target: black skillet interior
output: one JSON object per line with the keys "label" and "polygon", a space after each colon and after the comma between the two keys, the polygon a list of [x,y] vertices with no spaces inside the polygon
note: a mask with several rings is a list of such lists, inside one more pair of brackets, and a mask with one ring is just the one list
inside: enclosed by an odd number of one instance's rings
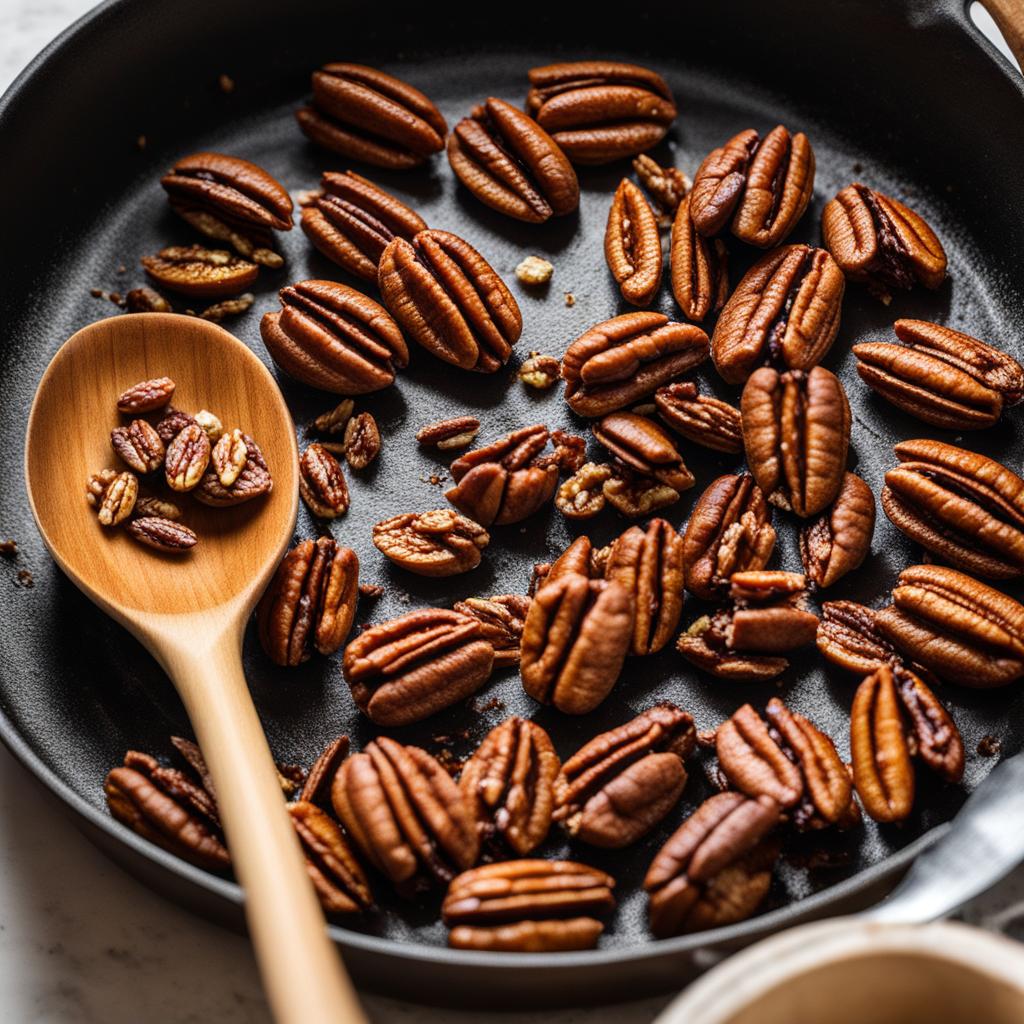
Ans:
{"label": "black skillet interior", "polygon": [[[681,116],[654,156],[692,173],[705,152],[741,129],[782,123],[809,133],[818,159],[814,203],[791,240],[818,243],[822,203],[851,180],[863,180],[911,203],[934,225],[950,253],[950,280],[937,292],[899,295],[887,309],[854,286],[847,291],[840,334],[826,362],[846,383],[854,413],[852,467],[878,491],[897,439],[923,435],[959,441],[1020,468],[1021,414],[1012,412],[997,428],[960,439],[927,428],[872,397],[852,372],[851,342],[890,336],[893,319],[913,315],[957,326],[1022,355],[1024,190],[1018,164],[1024,145],[1022,88],[973,37],[959,4],[911,2],[644,4],[610,17],[589,5],[551,4],[524,17],[474,5],[388,5],[154,0],[105,6],[21,82],[3,109],[0,208],[7,241],[0,290],[0,431],[6,440],[0,475],[0,533],[18,539],[18,559],[0,564],[0,702],[4,732],[34,770],[103,812],[103,775],[130,748],[166,754],[169,734],[190,732],[174,690],[142,649],[82,596],[49,562],[27,510],[20,462],[26,412],[44,365],[74,330],[116,310],[89,289],[124,290],[143,282],[138,257],[193,236],[168,210],[157,178],[176,156],[206,148],[242,155],[264,166],[293,191],[315,186],[320,171],[347,164],[305,142],[291,114],[307,93],[309,70],[329,59],[360,60],[399,74],[435,98],[451,125],[487,94],[522,101],[527,68],[553,60],[603,56],[646,62],[663,73],[675,91]],[[586,326],[625,310],[604,266],[601,243],[610,193],[629,165],[581,170],[581,211],[541,227],[521,225],[489,211],[458,187],[443,157],[407,175],[357,168],[414,205],[432,226],[450,228],[475,243],[510,283],[525,313],[525,332],[509,368],[486,378],[451,370],[418,350],[395,388],[357,401],[377,417],[385,440],[382,458],[366,473],[350,475],[352,510],[330,529],[361,556],[363,579],[384,586],[384,597],[359,609],[359,622],[379,621],[425,603],[446,604],[468,595],[525,591],[533,562],[547,560],[578,533],[553,509],[521,525],[495,529],[483,565],[472,574],[434,583],[393,570],[370,544],[370,524],[394,512],[444,507],[444,464],[417,449],[413,435],[424,422],[468,411],[481,417],[483,441],[533,421],[585,433],[556,391],[535,395],[514,380],[515,364],[533,349],[558,356]],[[847,712],[855,681],[824,669],[814,653],[797,658],[779,686],[732,686],[697,676],[672,651],[628,664],[611,698],[585,719],[567,719],[524,698],[515,672],[500,673],[475,700],[395,736],[462,758],[489,728],[511,713],[529,714],[550,729],[561,755],[661,698],[692,711],[700,728],[713,727],[746,699],[762,706],[774,692],[829,731],[847,755]],[[922,776],[916,814],[903,825],[790,843],[769,902],[779,908],[879,864],[952,815],[994,762],[975,753],[980,738],[994,734],[1006,755],[1022,748],[1021,690],[986,693],[947,686],[942,692],[964,733],[969,755],[964,787],[941,786]],[[247,673],[273,748],[282,761],[308,764],[326,741],[344,731],[359,749],[377,731],[356,713],[334,657],[288,671],[270,667],[250,634],[245,649]],[[655,833],[624,854],[600,852],[551,839],[544,855],[569,854],[610,870],[619,881],[620,907],[601,944],[609,950],[650,949],[639,886],[652,853],[710,788],[697,764],[682,804]],[[257,324],[283,284],[308,277],[344,277],[295,231],[283,239],[287,269],[260,275],[254,309],[227,325],[266,359]],[[880,515],[870,560],[828,595],[878,603],[900,569],[921,557]],[[435,900],[402,906],[378,883],[381,912],[344,926],[408,943],[444,946]],[[687,448],[698,486],[665,515],[680,526],[703,486],[738,463]],[[556,274],[544,292],[523,290],[512,270],[530,252],[550,258]],[[333,404],[332,397],[279,378],[298,424]],[[793,523],[779,513],[780,567],[798,568]],[[609,512],[585,527],[604,544],[626,525]],[[734,283],[755,254],[733,244],[730,271]],[[705,369],[699,380],[723,397],[737,397]],[[68,481],[68,514],[77,515],[81,481]],[[314,537],[319,527],[302,511],[297,535]],[[657,307],[675,313],[667,285]],[[20,569],[31,571],[34,587],[17,585]],[[217,87],[222,72],[236,82],[231,93]]]}

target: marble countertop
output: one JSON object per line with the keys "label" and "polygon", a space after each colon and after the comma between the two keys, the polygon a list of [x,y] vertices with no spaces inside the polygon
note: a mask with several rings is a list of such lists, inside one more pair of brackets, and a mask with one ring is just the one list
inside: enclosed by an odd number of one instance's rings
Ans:
{"label": "marble countertop", "polygon": [[[11,1024],[131,1024],[146,1020],[162,1024],[269,1024],[271,1019],[261,991],[254,961],[246,940],[179,909],[130,878],[86,841],[52,797],[0,747],[0,1017]],[[50,39],[92,5],[88,0],[0,0],[0,92]],[[585,1020],[598,1024],[638,1024],[652,1020],[668,998],[655,998],[605,1009],[502,1015],[505,1024],[572,1024]],[[465,1024],[492,1019],[494,1015],[438,1011],[368,995],[364,1003],[374,1021],[408,1024]],[[1024,871],[967,909],[972,921],[1000,912],[1024,896]]]}

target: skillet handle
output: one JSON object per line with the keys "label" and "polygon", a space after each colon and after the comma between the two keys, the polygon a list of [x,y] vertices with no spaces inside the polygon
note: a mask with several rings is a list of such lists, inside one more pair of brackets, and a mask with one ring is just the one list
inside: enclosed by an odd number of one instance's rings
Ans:
{"label": "skillet handle", "polygon": [[1024,71],[1024,0],[981,0],[982,4],[992,17],[1021,68]]}

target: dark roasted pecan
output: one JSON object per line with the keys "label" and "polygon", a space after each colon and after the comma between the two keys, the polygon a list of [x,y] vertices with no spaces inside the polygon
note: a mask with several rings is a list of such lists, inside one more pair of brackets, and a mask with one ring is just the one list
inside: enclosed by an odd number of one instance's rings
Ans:
{"label": "dark roasted pecan", "polygon": [[272,251],[274,232],[291,230],[293,204],[287,190],[261,167],[240,158],[212,152],[201,152],[179,159],[161,181],[173,209],[194,228],[215,240],[229,242],[239,254],[258,264],[275,267],[283,263],[282,257]]}
{"label": "dark roasted pecan", "polygon": [[339,282],[308,280],[285,288],[279,292],[283,310],[264,314],[260,326],[261,336],[274,361],[287,373],[306,384],[339,394],[362,394],[386,387],[393,382],[396,369],[408,365],[408,349],[398,326],[385,309],[367,296]]}
{"label": "dark roasted pecan", "polygon": [[208,470],[193,493],[197,500],[205,504],[216,507],[227,507],[240,504],[271,492],[274,484],[261,450],[252,437],[243,433],[242,437],[246,448],[246,463],[238,477],[230,487],[224,487],[213,470]]}
{"label": "dark roasted pecan", "polygon": [[479,840],[472,810],[461,796],[458,786],[438,761],[420,748],[402,745],[382,735],[360,752],[344,760],[333,781],[330,801],[350,837],[372,865],[390,880],[402,896],[411,896],[421,889],[448,882],[457,874],[475,864],[479,853]]}
{"label": "dark roasted pecan", "polygon": [[434,356],[462,368],[493,373],[506,363],[522,331],[522,316],[515,299],[499,275],[473,246],[458,236],[445,231],[429,230],[418,233],[411,242],[399,237],[390,241],[379,262],[379,286],[385,304],[405,332]]}
{"label": "dark roasted pecan", "polygon": [[622,848],[637,841],[663,819],[679,800],[687,780],[686,762],[696,746],[696,732],[691,715],[668,702],[655,705],[626,724],[596,736],[565,762],[557,781],[554,820],[562,823],[572,837],[599,847]]}
{"label": "dark roasted pecan", "polygon": [[632,167],[645,191],[650,195],[661,214],[668,219],[672,219],[691,188],[691,183],[685,174],[674,166],[664,167],[647,155],[639,155],[632,160]]}
{"label": "dark roasted pecan", "polygon": [[683,437],[699,445],[718,451],[734,454],[742,453],[743,445],[740,413],[738,409],[716,398],[699,394],[697,385],[692,382],[678,382],[659,389],[654,396],[657,413],[664,422]]}
{"label": "dark roasted pecan", "polygon": [[579,206],[579,187],[576,174],[569,160],[549,134],[530,117],[503,100],[491,97],[472,110],[471,114],[457,123],[448,138],[448,158],[457,177],[478,200],[502,213],[519,220],[536,223],[570,213]]}
{"label": "dark roasted pecan", "polygon": [[867,284],[871,292],[881,297],[888,296],[892,290],[908,290],[917,282],[930,289],[937,289],[946,277],[947,259],[941,242],[921,216],[899,201],[859,183],[855,183],[841,190],[825,207],[822,216],[822,232],[825,244],[848,279]]}
{"label": "dark roasted pecan", "polygon": [[635,655],[655,654],[668,643],[678,624],[683,602],[683,542],[677,531],[665,519],[652,519],[645,531],[637,526],[630,527],[612,543],[605,569],[605,578],[617,581],[633,594],[636,611],[630,651]]}
{"label": "dark roasted pecan", "polygon": [[215,802],[211,794],[181,771],[163,766],[147,754],[129,750],[125,757],[124,765],[109,772],[104,783],[104,790],[109,808],[115,818],[143,837],[197,866],[214,871],[224,871],[231,863],[224,844]]}
{"label": "dark roasted pecan", "polygon": [[614,471],[609,464],[586,463],[560,485],[555,497],[555,506],[569,519],[589,519],[596,515],[604,508],[606,501],[603,490],[604,484],[612,478]]}
{"label": "dark roasted pecan", "polygon": [[769,501],[804,518],[815,516],[825,510],[838,496],[844,479],[851,421],[849,405],[842,384],[834,374],[819,365],[807,372],[791,371],[781,374],[767,366],[755,371],[744,388],[740,402],[745,449],[751,472]]}
{"label": "dark roasted pecan", "polygon": [[173,490],[181,492],[189,491],[199,486],[206,472],[211,457],[211,448],[208,437],[201,427],[193,422],[180,431],[167,446],[164,462],[164,470],[167,483]]}
{"label": "dark roasted pecan", "polygon": [[117,399],[117,410],[126,414],[148,413],[162,408],[170,402],[175,390],[175,383],[170,377],[160,377],[139,382],[124,391]]}
{"label": "dark roasted pecan", "polygon": [[720,793],[706,800],[665,843],[653,860],[643,883],[649,897],[650,930],[659,938],[733,923],[750,916],[767,894],[778,847],[768,836],[780,821],[779,805],[764,797],[752,799],[737,793]]}
{"label": "dark roasted pecan", "polygon": [[345,514],[350,504],[350,496],[342,468],[336,458],[323,444],[313,443],[306,448],[299,460],[299,492],[306,505],[315,516],[325,519],[333,519]]}
{"label": "dark roasted pecan", "polygon": [[527,98],[527,109],[552,136],[574,163],[601,164],[636,154],[653,147],[664,137],[677,112],[671,90],[662,77],[652,70],[632,64],[610,61],[580,61],[554,64],[531,69],[529,73],[530,88]]}
{"label": "dark roasted pecan", "polygon": [[141,262],[146,272],[165,289],[190,296],[211,297],[239,294],[256,280],[259,268],[255,263],[233,256],[225,250],[211,250],[194,245],[165,247],[156,256],[142,256]]}
{"label": "dark roasted pecan", "polygon": [[178,434],[188,426],[197,423],[196,418],[179,410],[169,407],[165,411],[163,416],[156,425],[157,432],[164,444],[168,445]]}
{"label": "dark roasted pecan", "polygon": [[379,454],[381,447],[380,433],[375,419],[371,413],[364,411],[350,418],[346,425],[344,433],[344,452],[346,460],[351,468],[358,471],[366,468]]}
{"label": "dark roasted pecan", "polygon": [[288,809],[306,860],[307,870],[325,912],[347,914],[369,909],[373,903],[368,881],[343,832],[334,820],[314,804],[301,800],[289,805]]}
{"label": "dark roasted pecan", "polygon": [[544,584],[536,593],[526,618],[521,645],[521,673],[524,689],[533,698],[569,714],[585,714],[600,705],[615,684],[630,646],[634,613],[633,595],[617,581],[592,580],[580,574],[567,572]]}
{"label": "dark roasted pecan", "polygon": [[455,603],[453,610],[478,620],[481,626],[481,635],[494,649],[494,668],[500,668],[518,664],[520,659],[520,642],[531,598],[513,594],[496,596],[489,598],[471,598]]}
{"label": "dark roasted pecan", "polygon": [[949,713],[930,688],[919,676],[907,669],[893,666],[893,674],[905,714],[905,725],[911,754],[920,758],[929,768],[937,773],[947,782],[958,783],[963,777],[965,758],[963,742],[958,728]]}
{"label": "dark roasted pecan", "polygon": [[629,412],[614,412],[604,416],[599,422],[592,425],[593,435],[611,454],[615,460],[634,472],[658,481],[681,493],[694,485],[694,475],[689,471],[671,438],[662,427],[649,418]]}
{"label": "dark roasted pecan", "polygon": [[958,571],[937,565],[919,565],[903,570],[892,593],[893,604],[874,613],[878,631],[905,656],[946,680],[973,688],[1001,687],[1024,675],[1024,607],[1014,599]]}
{"label": "dark roasted pecan", "polygon": [[683,536],[683,555],[685,588],[703,600],[714,600],[723,594],[733,573],[765,568],[774,548],[776,534],[771,522],[771,512],[760,489],[749,474],[722,476],[712,482],[695,504]]}
{"label": "dark roasted pecan", "polygon": [[451,463],[450,472],[456,485],[446,492],[445,497],[462,512],[485,527],[495,524],[502,525],[518,522],[535,513],[551,499],[558,484],[558,466],[552,457],[540,456],[550,438],[550,433],[544,425],[538,424],[520,429],[485,446],[466,453]]}
{"label": "dark roasted pecan", "polygon": [[336,774],[349,751],[350,743],[347,735],[341,735],[328,743],[311,767],[303,783],[299,799],[317,805],[326,805],[329,800],[331,785]]}
{"label": "dark roasted pecan", "polygon": [[419,90],[384,72],[363,65],[337,62],[327,64],[312,74],[312,105],[295,111],[299,126],[312,141],[343,156],[393,170],[402,170],[417,166],[444,147],[447,124],[437,107]]}
{"label": "dark roasted pecan", "polygon": [[309,659],[314,650],[324,655],[332,654],[340,648],[351,629],[357,604],[359,564],[356,554],[328,537],[300,541],[283,559],[256,610],[260,639],[264,650],[276,665],[295,666]]}
{"label": "dark roasted pecan", "polygon": [[847,573],[858,568],[869,553],[876,515],[874,496],[866,483],[853,473],[847,472],[835,501],[817,520],[801,529],[799,540],[801,559],[805,572],[811,581],[820,588],[829,587]]}
{"label": "dark roasted pecan", "polygon": [[195,546],[198,540],[196,533],[182,523],[156,516],[142,516],[134,518],[126,526],[127,533],[134,539],[147,546],[166,553],[181,554],[188,552]]}
{"label": "dark roasted pecan", "polygon": [[143,286],[128,291],[125,296],[125,307],[128,312],[137,313],[162,312],[172,312],[172,308],[169,302],[154,289],[148,286]]}
{"label": "dark roasted pecan", "polygon": [[111,444],[113,449],[128,466],[137,473],[144,474],[154,472],[163,464],[165,452],[164,444],[154,427],[143,419],[133,419],[128,425],[114,428],[111,432]]}
{"label": "dark roasted pecan", "polygon": [[744,275],[727,301],[716,324],[711,341],[711,356],[720,374],[729,383],[742,384],[761,363],[769,362],[783,369],[807,370],[819,363],[830,348],[839,328],[841,307],[845,285],[843,275],[830,255],[824,250],[801,244],[782,247],[766,254]]}
{"label": "dark roasted pecan", "polygon": [[680,204],[673,220],[670,244],[671,283],[674,297],[688,320],[702,322],[708,314],[720,310],[728,297],[728,253],[724,243],[719,239],[706,239],[696,229],[691,217],[691,197],[687,196]]}
{"label": "dark roasted pecan", "polygon": [[182,510],[175,503],[163,498],[148,496],[138,496],[132,514],[137,517],[144,516],[155,516],[175,522],[180,521],[182,517]]}
{"label": "dark roasted pecan", "polygon": [[703,616],[692,623],[686,631],[677,639],[676,650],[688,661],[696,667],[716,677],[736,682],[759,682],[774,679],[787,669],[789,664],[785,657],[762,655],[734,651],[729,648],[727,640],[731,624],[729,611],[723,610],[711,616]]}
{"label": "dark roasted pecan", "polygon": [[850,601],[832,601],[823,603],[816,639],[817,647],[827,660],[847,670],[863,676],[874,672],[880,665],[897,663],[900,659],[896,651],[878,630],[875,611],[863,605]]}
{"label": "dark roasted pecan", "polygon": [[505,844],[518,856],[526,856],[544,841],[549,831],[555,800],[555,782],[560,769],[560,760],[546,731],[536,723],[514,716],[492,729],[463,768],[458,783],[464,799],[473,810],[484,846]]}
{"label": "dark roasted pecan", "polygon": [[652,312],[634,312],[621,315],[593,326],[569,346],[562,359],[562,377],[566,382],[565,397],[572,410],[582,416],[599,417],[642,399],[703,362],[708,356],[708,335],[694,325],[671,322],[664,314]]}
{"label": "dark roasted pecan", "polygon": [[940,559],[966,571],[992,579],[1010,579],[1024,575],[1024,479],[1000,463],[985,456],[935,440],[921,439],[899,442],[894,448],[901,465],[887,472],[880,500],[883,511],[898,529]]}
{"label": "dark roasted pecan", "polygon": [[343,671],[357,706],[376,724],[388,727],[406,725],[423,719],[470,696],[489,679],[494,661],[494,650],[483,636],[483,630],[478,620],[451,610],[424,608],[369,628],[349,643],[344,652]]}
{"label": "dark roasted pecan", "polygon": [[591,915],[610,913],[614,908],[614,879],[602,872],[574,862],[528,859],[483,866],[464,873],[452,881],[442,906],[442,918],[450,928],[449,943],[452,947],[489,951],[526,952],[551,952],[594,948],[604,926]]}
{"label": "dark roasted pecan", "polygon": [[427,424],[417,432],[416,439],[420,445],[435,447],[442,451],[464,447],[474,440],[480,430],[480,420],[470,415]]}
{"label": "dark roasted pecan", "polygon": [[480,564],[482,551],[490,541],[489,534],[477,523],[448,509],[417,513],[403,513],[375,524],[372,536],[374,545],[395,564],[418,575],[433,577],[447,577],[470,571]]}
{"label": "dark roasted pecan", "polygon": [[745,242],[766,249],[776,247],[789,235],[806,209],[813,192],[815,169],[814,153],[807,137],[801,132],[792,136],[784,126],[778,125],[761,140],[757,131],[750,129],[741,132],[706,157],[696,172],[691,193],[691,215],[699,232],[706,237],[718,234],[730,220],[733,234]]}
{"label": "dark roasted pecan", "polygon": [[620,289],[623,299],[636,306],[647,306],[653,301],[661,281],[663,263],[661,243],[657,220],[646,198],[638,187],[627,178],[623,178],[615,192],[608,216],[604,244],[606,261]]}

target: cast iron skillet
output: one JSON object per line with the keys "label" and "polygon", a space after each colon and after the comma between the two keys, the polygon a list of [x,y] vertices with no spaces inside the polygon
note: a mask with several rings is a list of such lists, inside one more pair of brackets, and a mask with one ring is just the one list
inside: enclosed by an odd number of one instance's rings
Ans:
{"label": "cast iron skillet", "polygon": [[[320,170],[346,164],[306,144],[290,115],[307,93],[309,71],[330,58],[363,61],[396,72],[433,96],[451,123],[487,94],[522,100],[528,67],[553,60],[603,56],[646,62],[666,75],[679,101],[680,118],[655,156],[692,172],[705,152],[746,126],[804,128],[812,138],[818,164],[814,203],[792,240],[817,241],[822,203],[851,180],[861,179],[910,202],[936,227],[950,254],[950,279],[938,293],[900,295],[888,309],[851,286],[838,340],[825,363],[843,377],[854,409],[853,464],[877,492],[896,439],[940,435],[873,398],[854,376],[849,346],[855,339],[888,337],[896,316],[918,316],[949,323],[1022,354],[1024,210],[1024,86],[971,25],[960,2],[844,0],[627,5],[619,16],[599,16],[592,4],[445,5],[444,10],[402,0],[381,7],[305,0],[285,6],[266,0],[121,0],[98,7],[41,55],[0,102],[0,220],[5,230],[0,359],[0,533],[19,540],[18,560],[0,565],[0,733],[16,755],[72,809],[85,832],[131,872],[178,901],[236,926],[241,922],[239,888],[170,857],[113,822],[104,808],[101,779],[129,747],[167,754],[169,734],[188,731],[183,712],[168,682],[136,643],[84,599],[52,566],[30,521],[20,469],[25,415],[43,368],[59,344],[78,327],[116,311],[89,289],[123,290],[140,283],[139,256],[193,236],[167,210],[157,178],[177,155],[209,147],[255,159],[293,190],[315,186]],[[1018,687],[990,694],[946,686],[942,694],[963,729],[969,755],[964,787],[941,786],[923,776],[915,816],[904,825],[790,842],[765,912],[748,923],[658,943],[647,935],[641,878],[654,851],[710,788],[698,763],[682,803],[658,831],[629,852],[609,854],[550,840],[545,855],[572,855],[610,870],[619,880],[620,907],[597,952],[544,957],[474,955],[446,950],[434,903],[397,908],[384,883],[376,886],[383,910],[363,925],[339,924],[332,932],[361,983],[422,1000],[533,1004],[631,997],[679,982],[719,954],[802,919],[852,909],[878,898],[921,848],[933,841],[992,763],[975,752],[982,736],[995,735],[1007,755],[1024,747],[1024,700]],[[575,533],[556,512],[496,531],[482,568],[443,584],[393,572],[368,541],[372,522],[399,511],[443,507],[438,463],[418,450],[412,436],[422,423],[469,409],[481,415],[484,441],[530,421],[581,430],[557,392],[532,396],[506,372],[485,378],[450,370],[418,350],[398,386],[358,402],[377,416],[386,439],[383,457],[370,472],[352,479],[352,509],[332,532],[361,555],[364,579],[384,585],[387,594],[358,618],[380,620],[422,603],[446,604],[463,596],[525,590],[532,565],[562,549]],[[527,321],[516,359],[533,349],[557,355],[586,327],[622,310],[603,263],[600,242],[611,191],[629,165],[583,170],[580,213],[537,228],[503,219],[464,194],[441,157],[421,171],[399,176],[358,168],[412,202],[431,224],[466,235],[514,285]],[[697,677],[671,650],[630,664],[609,700],[585,720],[563,718],[526,700],[514,672],[497,677],[475,702],[395,735],[462,758],[489,727],[511,713],[532,714],[551,730],[561,754],[661,698],[674,699],[711,728],[747,699],[763,706],[776,687],[729,685]],[[287,671],[272,669],[249,637],[246,668],[272,744],[281,760],[308,764],[326,740],[346,730],[357,749],[374,735],[352,705],[334,658]],[[836,736],[844,756],[853,680],[825,670],[813,652],[795,660],[781,687],[787,701]],[[255,309],[228,325],[265,358],[257,321],[288,281],[341,273],[313,252],[297,229],[284,241],[287,269],[261,276]],[[900,569],[921,556],[882,518],[865,568],[828,595],[879,602]],[[1020,412],[964,441],[1020,470]],[[524,293],[511,271],[528,252],[549,256],[557,270],[547,294]],[[688,449],[699,485],[666,515],[680,525],[704,485],[736,464]],[[299,424],[331,404],[330,397],[281,379]],[[785,523],[778,565],[798,567],[793,530]],[[603,544],[625,525],[608,513],[589,532]],[[735,282],[752,257],[734,244],[731,272]],[[80,514],[81,481],[68,481],[69,514]],[[15,584],[21,568],[35,577],[31,589]],[[217,88],[222,72],[237,83],[231,94]],[[302,517],[298,534],[314,536],[316,524]],[[711,374],[704,384],[735,399]],[[665,286],[660,308],[675,310]]]}

